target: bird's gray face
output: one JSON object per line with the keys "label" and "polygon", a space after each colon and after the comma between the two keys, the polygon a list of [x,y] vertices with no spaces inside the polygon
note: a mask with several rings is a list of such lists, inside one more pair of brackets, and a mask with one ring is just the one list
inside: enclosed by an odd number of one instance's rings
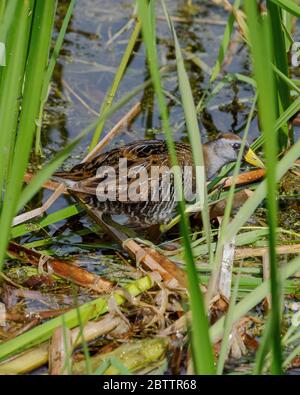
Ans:
{"label": "bird's gray face", "polygon": [[[224,133],[226,134],[221,134],[214,140],[206,144],[207,168],[207,176],[210,180],[224,165],[232,162],[236,162],[241,148],[242,140],[237,136],[231,133]],[[264,166],[260,159],[256,155],[249,147],[249,145],[246,141],[243,153],[243,159],[247,162],[254,166],[263,168]]]}
{"label": "bird's gray face", "polygon": [[[234,162],[237,160],[238,156],[241,146],[242,141],[236,136],[234,135],[232,138],[224,137],[219,138],[216,142],[215,152],[216,152],[219,158],[223,160],[224,163],[229,163]],[[248,143],[245,144],[244,153],[248,152],[249,147]]]}

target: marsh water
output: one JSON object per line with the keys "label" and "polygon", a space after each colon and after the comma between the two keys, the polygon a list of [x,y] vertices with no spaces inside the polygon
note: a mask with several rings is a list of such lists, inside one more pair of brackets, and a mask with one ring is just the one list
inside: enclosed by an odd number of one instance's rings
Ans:
{"label": "marsh water", "polygon": [[[56,70],[47,116],[47,125],[44,129],[44,146],[47,154],[60,149],[86,126],[94,120],[107,91],[110,87],[131,33],[134,22],[132,19],[134,2],[110,0],[81,0],[76,3],[75,9]],[[183,50],[199,58],[206,67],[200,69],[191,61],[187,61],[186,65],[194,93],[195,104],[198,103],[205,89],[209,87],[209,74],[205,69],[214,66],[228,16],[226,11],[209,1],[194,2],[196,8],[188,12],[185,0],[167,1],[170,14],[175,17],[175,25]],[[199,121],[204,141],[219,132],[242,132],[250,107],[250,102],[253,98],[253,92],[249,85],[239,82],[226,82],[219,93],[208,104],[204,112],[199,114]],[[104,133],[108,131],[136,101],[141,100],[145,109],[134,121],[112,144],[116,145],[139,138],[164,138],[158,110],[153,101],[153,90],[149,88],[142,92],[125,107],[107,121]],[[150,77],[145,57],[144,46],[138,41],[117,94],[116,101]],[[186,138],[186,132],[175,70],[167,74],[164,82],[174,136],[177,140]],[[160,8],[157,21],[158,35],[157,39],[160,65],[174,65],[174,46],[163,12]],[[231,75],[235,73],[249,74],[249,66],[246,46],[240,42],[226,71]],[[89,141],[90,135],[77,150],[74,156],[82,157]],[[257,127],[255,119],[251,127],[250,140],[257,136]],[[65,15],[66,8],[61,6],[61,18]],[[62,20],[58,20],[56,25],[58,30]],[[121,32],[131,19],[131,24]]]}

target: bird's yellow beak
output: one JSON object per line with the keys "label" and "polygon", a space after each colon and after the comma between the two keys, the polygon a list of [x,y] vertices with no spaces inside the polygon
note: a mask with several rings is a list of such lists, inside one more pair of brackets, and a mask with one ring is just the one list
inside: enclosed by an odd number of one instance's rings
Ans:
{"label": "bird's yellow beak", "polygon": [[265,167],[263,163],[254,152],[255,151],[251,151],[253,150],[249,148],[249,149],[245,155],[244,156],[245,161],[252,165],[256,167],[263,168]]}

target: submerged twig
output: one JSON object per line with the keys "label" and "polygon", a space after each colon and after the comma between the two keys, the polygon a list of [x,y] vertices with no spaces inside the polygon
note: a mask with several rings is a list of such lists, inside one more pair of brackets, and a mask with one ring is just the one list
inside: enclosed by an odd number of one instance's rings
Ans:
{"label": "submerged twig", "polygon": [[[193,17],[192,22],[197,23],[201,23],[207,25],[218,25],[225,26],[227,22],[226,21],[226,20],[217,19],[207,18],[194,18]],[[170,18],[173,22],[180,23],[187,23],[187,24],[191,23],[191,19],[186,18],[184,17],[174,16],[170,16]],[[157,18],[159,20],[166,21],[166,17],[162,15],[158,15]]]}
{"label": "submerged twig", "polygon": [[77,94],[69,84],[64,80],[62,80],[63,87],[64,85],[68,91],[80,102],[86,109],[94,115],[98,117],[99,117],[100,114],[91,107],[83,100],[81,96]]}
{"label": "submerged twig", "polygon": [[122,128],[128,124],[140,113],[141,109],[141,102],[137,102],[117,123],[106,135],[93,149],[83,160],[82,163],[86,162],[86,161],[90,160],[106,147],[106,146],[122,129]]}
{"label": "submerged twig", "polygon": [[[54,274],[58,275],[58,276],[81,286],[86,287],[98,292],[107,292],[113,289],[114,287],[113,283],[108,280],[104,279],[81,268],[76,266],[71,263],[67,263],[49,256],[47,256],[47,265],[52,268]],[[11,241],[8,247],[8,251],[9,255],[26,263],[34,265],[38,267],[41,259],[45,256],[38,252],[12,242]]]}

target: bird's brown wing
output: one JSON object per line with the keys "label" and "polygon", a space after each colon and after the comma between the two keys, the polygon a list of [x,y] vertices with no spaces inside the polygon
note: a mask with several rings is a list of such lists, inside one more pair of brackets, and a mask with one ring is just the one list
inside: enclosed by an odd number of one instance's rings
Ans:
{"label": "bird's brown wing", "polygon": [[140,201],[148,200],[153,189],[160,187],[157,176],[158,170],[154,169],[155,167],[160,170],[162,169],[162,172],[166,177],[169,172],[168,159],[165,154],[152,156],[151,159],[147,158],[136,158],[133,160],[127,162],[127,170],[124,171],[125,177],[122,177],[122,170],[120,170],[119,166],[115,166],[109,169],[106,161],[102,168],[99,167],[98,175],[76,182],[71,188],[73,191],[95,196],[105,189],[106,193],[114,193],[115,200],[130,204]]}
{"label": "bird's brown wing", "polygon": [[157,140],[140,140],[142,141],[137,141],[98,155],[90,161],[75,165],[69,172],[59,172],[55,173],[55,176],[71,180],[77,181],[96,176],[99,167],[104,166],[118,166],[119,160],[121,158],[126,158],[130,164],[139,161],[139,159],[146,159],[153,155],[167,155],[167,149],[165,141]]}
{"label": "bird's brown wing", "polygon": [[[105,186],[106,190],[112,191],[114,187],[116,191],[116,199],[126,203],[132,203],[132,200],[125,201],[124,197],[131,191],[137,196],[138,195],[137,199],[145,199],[145,195],[148,193],[147,200],[150,193],[156,193],[154,188],[160,188],[157,178],[165,177],[166,180],[171,177],[169,169],[171,167],[166,142],[159,140],[143,140],[128,144],[124,146],[99,155],[88,162],[76,165],[69,173],[56,173],[56,176],[72,180],[77,181],[71,188],[74,191],[95,196],[99,191],[99,184]],[[184,164],[190,156],[190,149],[186,144],[177,143],[177,149],[178,157],[180,166]],[[122,178],[122,174],[126,174],[127,178]],[[122,167],[127,165],[127,171]],[[112,174],[113,170],[114,176]]]}

